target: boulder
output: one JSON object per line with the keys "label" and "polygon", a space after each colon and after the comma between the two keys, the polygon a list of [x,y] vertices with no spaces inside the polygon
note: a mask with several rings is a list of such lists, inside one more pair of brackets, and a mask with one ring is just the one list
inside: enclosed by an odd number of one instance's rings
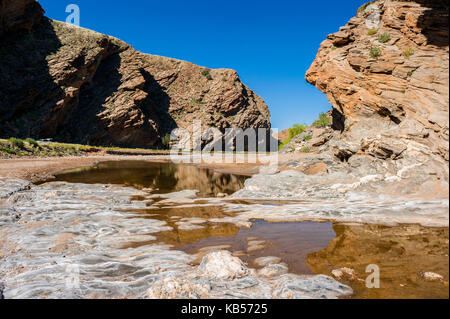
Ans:
{"label": "boulder", "polygon": [[249,270],[244,264],[238,257],[234,257],[229,251],[218,251],[216,252],[212,252],[205,256],[202,261],[198,269],[203,275],[208,277],[208,278],[227,279],[241,278],[246,276],[249,274]]}

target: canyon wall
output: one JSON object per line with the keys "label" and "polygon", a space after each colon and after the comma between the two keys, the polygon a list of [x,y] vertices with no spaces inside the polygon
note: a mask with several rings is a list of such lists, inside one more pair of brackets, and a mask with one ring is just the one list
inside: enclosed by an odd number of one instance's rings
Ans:
{"label": "canyon wall", "polygon": [[240,81],[238,74],[234,70],[222,69],[213,70],[182,61],[138,52],[127,44],[115,38],[45,18],[41,6],[34,0],[2,0],[0,4],[0,58],[0,137],[20,137],[53,138],[59,141],[104,146],[141,147],[162,147],[162,138],[176,128],[189,128],[194,120],[201,120],[203,124],[223,129],[230,127],[250,128],[270,128],[270,116],[266,102]]}
{"label": "canyon wall", "polygon": [[322,139],[315,150],[321,153],[328,152],[351,167],[359,169],[370,161],[381,170],[390,170],[398,175],[407,175],[406,170],[422,177],[417,182],[422,181],[425,176],[436,178],[448,186],[449,136],[449,79],[448,0],[397,1],[393,0],[381,0],[370,2],[360,7],[356,16],[336,33],[329,35],[321,45],[316,58],[306,75],[306,80],[325,93],[333,109],[333,129],[321,130]]}

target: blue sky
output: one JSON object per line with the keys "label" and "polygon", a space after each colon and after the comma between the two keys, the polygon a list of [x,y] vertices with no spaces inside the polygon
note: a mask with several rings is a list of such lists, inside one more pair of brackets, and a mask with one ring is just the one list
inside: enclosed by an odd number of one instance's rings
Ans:
{"label": "blue sky", "polygon": [[314,59],[320,44],[328,34],[335,32],[356,14],[357,8],[368,0],[348,0],[344,1],[326,0],[319,1],[301,0],[283,0],[273,1],[257,0],[130,0],[126,1],[86,0],[39,0],[49,18],[65,21],[67,16],[65,9],[68,4],[76,4],[80,7],[81,17],[81,26],[116,37],[132,45],[136,49],[145,53],[160,55],[188,61],[210,68],[229,68],[237,70],[244,83],[265,99],[271,110],[273,127],[284,129],[295,123],[310,123],[316,119],[319,113],[331,109],[324,95],[304,80],[304,75]]}

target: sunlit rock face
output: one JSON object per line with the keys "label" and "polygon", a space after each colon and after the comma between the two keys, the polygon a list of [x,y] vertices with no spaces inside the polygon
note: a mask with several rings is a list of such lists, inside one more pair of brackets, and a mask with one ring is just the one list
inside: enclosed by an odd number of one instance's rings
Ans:
{"label": "sunlit rock face", "polygon": [[5,0],[0,3],[0,35],[1,39],[0,54],[2,61],[0,76],[0,137],[16,137],[54,138],[61,141],[95,145],[138,147],[162,147],[162,139],[176,127],[190,129],[194,120],[202,121],[204,126],[210,125],[222,129],[230,127],[249,128],[270,128],[270,115],[266,103],[242,82],[235,70],[223,69],[211,70],[188,62],[137,52],[129,45],[115,38],[89,30],[75,27],[43,17],[43,10],[35,0]]}
{"label": "sunlit rock face", "polygon": [[406,167],[415,167],[416,172],[412,182],[419,185],[418,179],[428,180],[427,189],[441,190],[441,194],[448,192],[449,128],[449,98],[448,1],[404,1],[382,0],[361,7],[357,15],[336,33],[331,35],[321,44],[316,59],[306,74],[306,80],[326,94],[333,108],[332,116],[334,133],[326,132],[325,141],[318,151],[322,153],[327,151],[340,160],[356,167],[372,162],[391,167],[398,171]]}

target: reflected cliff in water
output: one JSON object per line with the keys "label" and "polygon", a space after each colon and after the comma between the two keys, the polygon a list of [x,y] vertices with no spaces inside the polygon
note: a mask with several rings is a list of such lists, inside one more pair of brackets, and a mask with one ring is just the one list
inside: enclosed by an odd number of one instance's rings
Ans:
{"label": "reflected cliff in water", "polygon": [[220,193],[230,194],[242,188],[247,177],[229,174],[218,173],[211,169],[201,169],[194,166],[163,162],[159,163],[143,161],[112,161],[108,162],[102,162],[93,167],[84,168],[65,172],[56,176],[56,181],[64,181],[72,183],[101,184],[115,184],[131,186],[140,189],[148,188],[152,189],[152,193],[160,194],[173,192],[190,189],[200,191],[199,196],[215,196]]}
{"label": "reflected cliff in water", "polygon": [[[307,262],[314,273],[330,275],[332,270],[343,267],[347,267],[355,270],[356,278],[344,277],[341,281],[348,284],[354,289],[356,298],[449,298],[448,278],[449,272],[449,228],[427,228],[416,225],[404,225],[392,227],[373,225],[333,225],[334,230],[337,236],[328,244],[327,248],[308,255]],[[370,273],[366,273],[366,266],[376,264],[380,270],[380,289],[368,289],[365,285],[365,280]],[[438,282],[428,282],[421,278],[420,273],[424,271],[437,273],[443,276],[446,280]]]}

